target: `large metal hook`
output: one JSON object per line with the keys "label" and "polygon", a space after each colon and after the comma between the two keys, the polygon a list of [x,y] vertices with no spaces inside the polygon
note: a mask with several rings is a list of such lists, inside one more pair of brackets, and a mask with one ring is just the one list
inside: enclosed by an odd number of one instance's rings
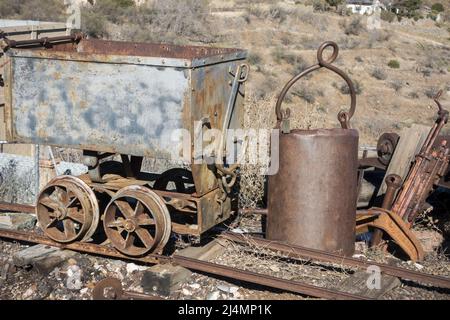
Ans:
{"label": "large metal hook", "polygon": [[[278,98],[276,105],[276,113],[278,121],[286,120],[286,115],[290,115],[290,111],[288,107],[285,112],[282,112],[281,105],[289,89],[301,78],[314,71],[324,67],[336,73],[343,78],[348,85],[351,99],[350,107],[349,111],[342,110],[339,112],[337,117],[340,123],[342,128],[346,129],[350,128],[350,120],[354,114],[356,107],[356,92],[353,83],[347,74],[332,64],[338,56],[339,50],[338,45],[332,41],[327,41],[322,43],[317,52],[317,57],[318,63],[306,69],[299,74],[293,77],[283,88]],[[326,60],[323,55],[324,50],[330,46],[333,50],[331,56]]]}

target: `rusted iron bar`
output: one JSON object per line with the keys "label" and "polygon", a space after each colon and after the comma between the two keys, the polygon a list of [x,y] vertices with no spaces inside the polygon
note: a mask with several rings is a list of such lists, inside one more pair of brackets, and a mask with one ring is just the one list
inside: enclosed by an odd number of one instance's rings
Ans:
{"label": "rusted iron bar", "polygon": [[30,205],[18,204],[14,203],[0,202],[0,210],[11,211],[16,212],[31,213],[35,213],[35,206]]}
{"label": "rusted iron bar", "polygon": [[[390,210],[391,208],[397,192],[400,187],[401,187],[402,183],[402,178],[395,174],[389,174],[385,179],[387,187],[386,193],[385,193],[382,204],[382,208],[385,209]],[[377,229],[373,231],[371,242],[371,246],[376,246],[381,242],[383,235],[383,230]]]}
{"label": "rusted iron bar", "polygon": [[83,33],[78,33],[71,35],[67,36],[51,37],[46,37],[37,39],[29,40],[22,40],[18,41],[9,39],[4,36],[4,40],[8,48],[13,48],[33,46],[46,46],[52,44],[66,42],[76,42],[80,41],[83,37]]}
{"label": "rusted iron bar", "polygon": [[275,252],[281,252],[285,254],[289,257],[304,259],[314,260],[331,263],[340,264],[347,266],[367,269],[370,266],[378,266],[383,273],[401,278],[405,280],[409,280],[434,286],[444,288],[450,288],[450,278],[422,273],[398,267],[388,265],[371,261],[365,261],[358,259],[343,256],[333,253],[291,245],[284,244],[280,242],[266,240],[254,237],[249,237],[228,232],[221,235],[224,238],[239,243],[247,245],[250,243],[254,244]]}
{"label": "rusted iron bar", "polygon": [[329,299],[352,300],[369,300],[367,297],[316,286],[300,282],[283,279],[267,275],[244,270],[187,257],[176,255],[172,257],[174,263],[191,270],[203,272],[242,281],[278,289],[320,298]]}
{"label": "rusted iron bar", "polygon": [[416,155],[415,161],[392,207],[392,211],[400,216],[412,226],[420,210],[433,187],[446,174],[449,164],[449,154],[450,150],[448,146],[447,140],[442,140],[439,147],[434,146],[439,133],[448,120],[448,111],[444,110],[440,104],[439,99],[442,94],[442,89],[436,96],[434,100],[438,107],[438,118],[429,133],[418,155]]}
{"label": "rusted iron bar", "polygon": [[40,244],[57,247],[62,249],[66,249],[88,253],[122,259],[137,261],[145,263],[154,264],[161,262],[168,262],[171,258],[160,255],[150,254],[143,257],[131,257],[120,253],[113,248],[102,245],[88,243],[78,242],[69,243],[65,244],[54,241],[44,236],[36,234],[35,232],[16,231],[0,229],[0,238],[6,238],[21,241]]}

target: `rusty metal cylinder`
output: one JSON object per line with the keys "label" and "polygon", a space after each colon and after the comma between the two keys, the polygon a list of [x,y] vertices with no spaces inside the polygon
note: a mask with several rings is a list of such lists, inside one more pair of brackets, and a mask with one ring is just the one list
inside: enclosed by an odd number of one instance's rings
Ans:
{"label": "rusty metal cylinder", "polygon": [[[286,84],[278,99],[276,109],[278,125],[282,130],[279,140],[279,168],[277,173],[269,177],[268,196],[268,208],[266,237],[270,240],[276,240],[310,248],[339,253],[348,257],[354,253],[357,193],[358,143],[358,131],[350,128],[350,119],[354,112],[356,103],[354,86],[348,76],[330,64],[337,58],[338,46],[332,42],[326,42],[318,49],[318,64],[307,69]],[[307,74],[323,67],[335,72],[345,80],[350,88],[351,102],[350,112],[340,111],[338,117],[342,128],[328,129],[300,130],[301,129],[290,130],[289,125],[290,110],[281,111],[281,103],[289,88],[298,80]],[[322,52],[327,47],[333,47],[333,55],[326,62],[322,56]]]}
{"label": "rusty metal cylinder", "polygon": [[352,255],[354,251],[356,208],[358,131],[351,129],[320,129],[316,130],[295,130],[288,134],[280,134],[279,172],[269,178],[267,238],[271,240],[277,240],[311,248],[332,252],[339,252],[345,255]]}

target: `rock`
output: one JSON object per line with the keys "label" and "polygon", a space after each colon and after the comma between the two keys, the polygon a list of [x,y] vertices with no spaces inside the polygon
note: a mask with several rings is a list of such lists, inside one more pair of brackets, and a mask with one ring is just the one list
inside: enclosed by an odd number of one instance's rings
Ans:
{"label": "rock", "polygon": [[236,293],[239,289],[238,287],[233,286],[231,287],[223,285],[219,285],[218,287],[217,285],[217,289],[219,289],[221,291],[232,294]]}
{"label": "rock", "polygon": [[418,263],[414,263],[415,269],[416,267],[419,271],[420,270],[424,268],[424,266]]}
{"label": "rock", "polygon": [[87,293],[89,289],[88,288],[84,288],[80,290],[80,294],[84,295],[85,294]]}
{"label": "rock", "polygon": [[183,295],[190,296],[192,295],[191,291],[187,290],[189,289],[183,288],[182,291]]}
{"label": "rock", "polygon": [[75,255],[76,255],[76,252],[68,250],[62,250],[58,248],[40,244],[25,249],[16,253],[13,257],[13,261],[16,266],[22,267],[30,265],[34,268],[39,272],[43,274],[47,274],[59,265]]}
{"label": "rock", "polygon": [[34,295],[35,291],[34,289],[30,287],[30,288],[27,289],[22,296],[24,298],[22,299],[27,299],[32,297]]}
{"label": "rock", "polygon": [[166,296],[168,296],[175,291],[179,289],[181,284],[189,278],[193,273],[189,270],[179,266],[175,266],[168,264],[160,265],[156,265],[150,268],[147,268],[144,272],[142,277],[141,284],[145,292],[150,293]]}
{"label": "rock", "polygon": [[128,274],[130,274],[134,272],[135,271],[144,271],[148,269],[148,267],[143,266],[139,266],[133,263],[128,263],[126,266],[127,275]]}
{"label": "rock", "polygon": [[218,300],[219,296],[220,296],[220,292],[218,291],[213,291],[212,293],[208,294],[207,299],[208,300]]}
{"label": "rock", "polygon": [[81,277],[82,272],[79,266],[77,265],[71,265],[68,267],[67,274],[66,287],[70,290],[80,290],[82,286]]}
{"label": "rock", "polygon": [[196,283],[192,284],[189,285],[189,286],[194,289],[199,289],[200,288],[200,284]]}
{"label": "rock", "polygon": [[35,227],[36,222],[36,218],[34,214],[26,213],[0,213],[0,228],[3,228],[11,230],[20,230],[31,229]]}

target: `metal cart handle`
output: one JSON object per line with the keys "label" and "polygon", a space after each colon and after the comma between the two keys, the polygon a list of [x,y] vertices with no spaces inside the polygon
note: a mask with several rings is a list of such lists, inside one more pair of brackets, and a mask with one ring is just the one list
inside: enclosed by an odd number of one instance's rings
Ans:
{"label": "metal cart handle", "polygon": [[[338,46],[335,42],[327,41],[322,43],[317,52],[317,56],[318,64],[313,65],[294,77],[285,85],[278,98],[276,105],[276,112],[278,123],[290,117],[290,109],[288,108],[283,112],[281,109],[281,105],[289,89],[300,79],[310,73],[323,67],[328,69],[336,73],[343,78],[349,87],[351,99],[350,107],[349,111],[342,110],[339,112],[337,117],[340,123],[342,128],[346,129],[350,128],[350,120],[354,114],[356,106],[356,93],[352,80],[341,70],[331,64],[337,59],[339,50]],[[333,51],[331,56],[326,61],[323,57],[323,51],[328,47],[332,47]]]}

